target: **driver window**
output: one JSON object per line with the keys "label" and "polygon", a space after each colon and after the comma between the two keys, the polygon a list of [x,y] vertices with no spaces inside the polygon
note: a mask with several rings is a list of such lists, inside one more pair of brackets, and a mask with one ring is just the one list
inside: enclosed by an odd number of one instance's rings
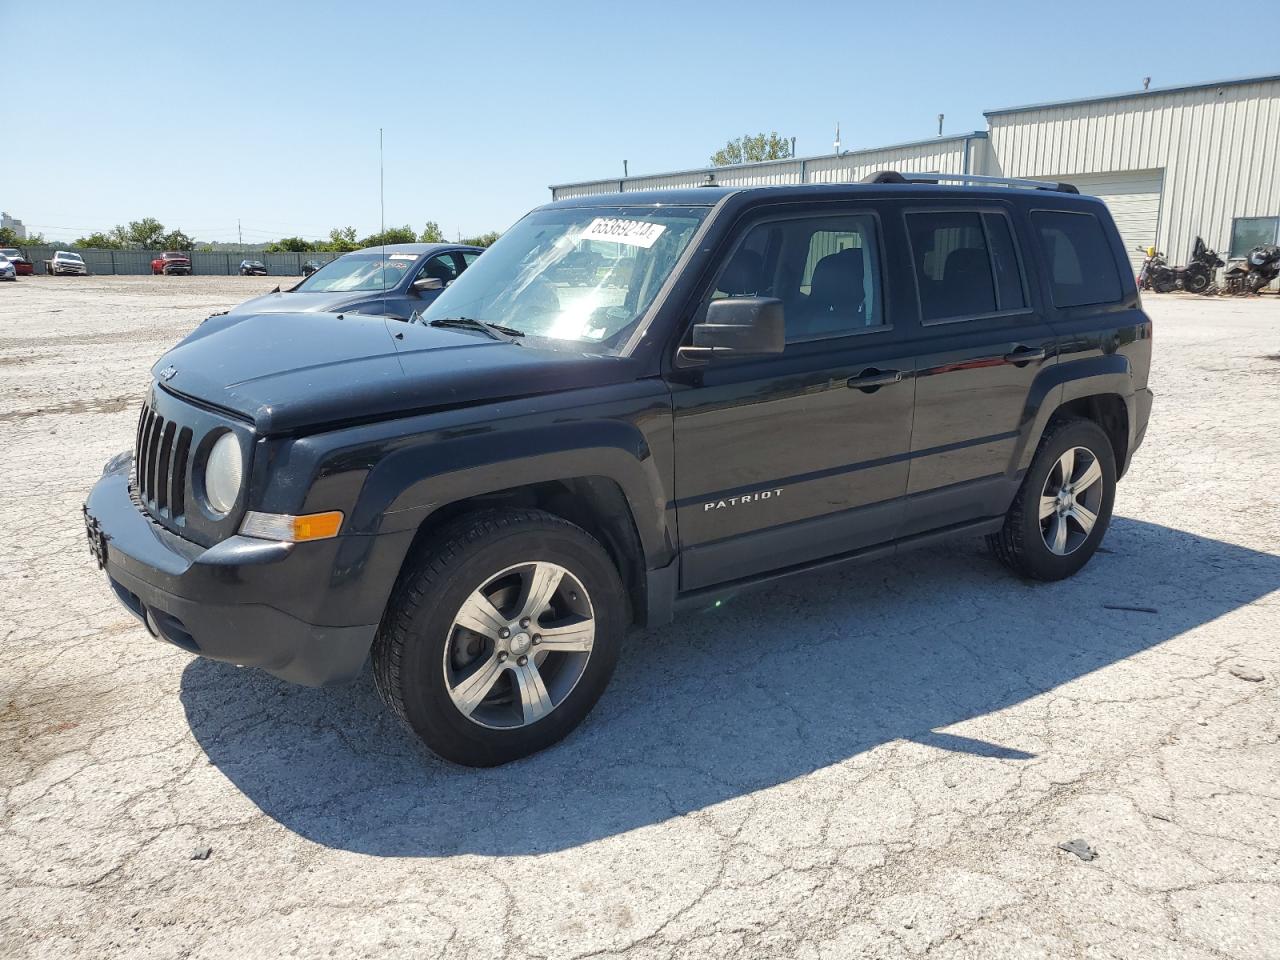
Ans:
{"label": "driver window", "polygon": [[788,343],[841,336],[883,326],[885,322],[881,302],[879,260],[874,218],[868,215],[849,215],[768,222],[754,225],[720,272],[711,299],[759,296],[783,300]]}
{"label": "driver window", "polygon": [[439,279],[446,286],[456,278],[457,274],[456,266],[451,255],[446,253],[437,255],[426,261],[415,280],[430,278]]}

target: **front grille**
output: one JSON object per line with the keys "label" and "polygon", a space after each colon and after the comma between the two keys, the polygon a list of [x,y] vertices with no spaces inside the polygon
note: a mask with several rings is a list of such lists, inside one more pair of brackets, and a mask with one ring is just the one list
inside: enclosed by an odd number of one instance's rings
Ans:
{"label": "front grille", "polygon": [[135,452],[135,483],[139,501],[153,514],[167,519],[178,520],[185,515],[188,463],[193,434],[191,428],[164,419],[148,404],[144,404],[139,419]]}

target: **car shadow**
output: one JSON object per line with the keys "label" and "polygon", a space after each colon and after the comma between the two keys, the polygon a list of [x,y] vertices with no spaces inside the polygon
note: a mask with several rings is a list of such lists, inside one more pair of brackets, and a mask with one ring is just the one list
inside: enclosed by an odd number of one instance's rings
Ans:
{"label": "car shadow", "polygon": [[[1077,577],[1059,584],[1028,584],[1011,577],[986,556],[983,546],[965,541],[845,570],[796,578],[685,616],[668,628],[631,634],[611,686],[585,724],[558,747],[498,769],[478,770],[454,767],[431,756],[382,709],[368,670],[350,687],[315,690],[292,686],[264,674],[197,658],[184,670],[180,695],[191,729],[210,760],[262,811],[299,835],[333,848],[387,856],[516,855],[561,850],[656,823],[811,773],[892,741],[909,740],[937,749],[972,754],[985,763],[1029,763],[1037,756],[1017,743],[993,743],[943,729],[1027,700],[1160,644],[1280,587],[1280,558],[1158,525],[1116,517],[1104,549]],[[510,817],[515,803],[528,815]]]}

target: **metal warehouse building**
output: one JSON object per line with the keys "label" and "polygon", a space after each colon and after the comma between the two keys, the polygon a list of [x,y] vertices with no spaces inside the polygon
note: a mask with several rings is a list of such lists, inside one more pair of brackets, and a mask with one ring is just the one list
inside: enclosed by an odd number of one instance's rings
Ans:
{"label": "metal warehouse building", "polygon": [[1186,262],[1197,234],[1221,253],[1240,257],[1258,243],[1280,242],[1280,76],[1268,76],[986,111],[987,131],[828,155],[551,186],[553,198],[713,183],[728,186],[856,181],[875,171],[962,173],[1068,181],[1108,203],[1136,267],[1143,258],[1135,249],[1154,245],[1167,253],[1172,264]]}

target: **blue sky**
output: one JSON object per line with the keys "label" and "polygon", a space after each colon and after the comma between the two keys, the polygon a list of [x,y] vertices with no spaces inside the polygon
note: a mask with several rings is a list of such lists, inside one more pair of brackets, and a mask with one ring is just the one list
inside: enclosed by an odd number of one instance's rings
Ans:
{"label": "blue sky", "polygon": [[548,200],[550,183],[619,175],[625,157],[633,174],[699,166],[729,138],[762,129],[796,137],[800,155],[828,152],[839,120],[845,149],[930,137],[942,112],[950,134],[984,128],[983,109],[1137,89],[1145,75],[1161,86],[1280,72],[1275,16],[1260,30],[1248,26],[1249,10],[1189,3],[1124,4],[1084,2],[1037,11],[1028,3],[665,3],[345,2],[57,3],[0,0],[6,88],[16,94],[0,105],[0,149],[6,157],[0,206],[52,238],[68,238],[148,215],[205,240],[235,240],[238,217],[250,242],[286,235],[320,236],[336,225],[353,225],[363,234],[379,227],[377,129],[385,128],[387,224],[439,222],[449,235],[505,229],[528,208]]}

